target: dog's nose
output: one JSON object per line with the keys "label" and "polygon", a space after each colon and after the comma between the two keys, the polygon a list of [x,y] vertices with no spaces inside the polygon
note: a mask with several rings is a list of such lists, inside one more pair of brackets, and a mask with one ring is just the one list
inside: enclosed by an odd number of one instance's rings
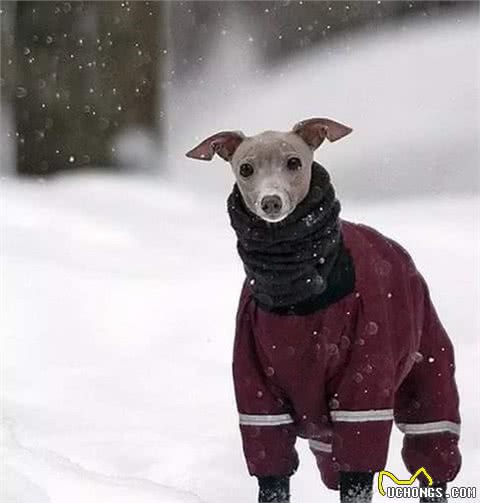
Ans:
{"label": "dog's nose", "polygon": [[261,207],[266,215],[273,215],[280,212],[282,205],[282,201],[280,197],[276,195],[269,195],[263,197],[261,201]]}

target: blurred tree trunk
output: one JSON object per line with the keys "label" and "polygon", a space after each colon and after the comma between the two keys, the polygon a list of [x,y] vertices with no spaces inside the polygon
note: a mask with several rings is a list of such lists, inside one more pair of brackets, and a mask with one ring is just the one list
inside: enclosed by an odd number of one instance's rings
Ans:
{"label": "blurred tree trunk", "polygon": [[0,56],[1,62],[1,74],[0,78],[1,88],[1,98],[8,102],[11,98],[13,92],[12,85],[14,78],[14,67],[13,62],[15,50],[15,42],[13,28],[16,6],[15,2],[10,2],[0,1],[0,24],[1,46]]}
{"label": "blurred tree trunk", "polygon": [[12,174],[15,170],[14,163],[15,135],[11,115],[11,111],[12,98],[14,90],[13,86],[14,78],[14,65],[15,43],[13,30],[14,26],[15,12],[16,2],[10,2],[0,1],[0,62],[1,66],[0,85],[0,175]]}
{"label": "blurred tree trunk", "polygon": [[15,33],[17,50],[16,57],[15,108],[17,143],[17,169],[20,173],[39,174],[90,164],[112,166],[114,157],[112,141],[123,128],[137,126],[155,130],[160,128],[156,118],[160,56],[159,46],[162,42],[161,13],[163,6],[161,2],[17,2]]}

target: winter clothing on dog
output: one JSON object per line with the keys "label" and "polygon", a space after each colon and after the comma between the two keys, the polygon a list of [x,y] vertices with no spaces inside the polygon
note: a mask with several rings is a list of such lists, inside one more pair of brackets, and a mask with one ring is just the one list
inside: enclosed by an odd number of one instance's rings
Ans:
{"label": "winter clothing on dog", "polygon": [[309,193],[290,215],[280,222],[275,224],[269,223],[252,213],[246,206],[236,183],[227,204],[231,222],[238,239],[237,249],[244,264],[248,282],[255,297],[259,304],[267,308],[289,307],[310,299],[314,296],[318,297],[327,290],[327,278],[337,260],[341,247],[339,218],[340,204],[337,199],[327,171],[316,162],[312,167],[312,181]]}
{"label": "winter clothing on dog", "polygon": [[[399,245],[371,228],[341,220],[318,220],[340,232],[335,259],[326,274],[320,263],[312,273],[313,244],[318,241],[322,250],[328,248],[321,227],[313,226],[314,238],[308,232],[301,232],[297,225],[307,226],[308,214],[300,213],[300,224],[291,220],[284,226],[295,230],[300,258],[294,261],[292,280],[294,298],[309,303],[300,292],[301,281],[311,298],[320,296],[307,280],[317,271],[326,283],[323,306],[311,312],[290,314],[283,301],[288,297],[286,277],[273,266],[270,256],[279,257],[290,230],[279,231],[280,239],[266,224],[261,233],[271,244],[259,244],[247,230],[248,224],[239,225],[235,215],[232,224],[239,235],[239,249],[248,276],[242,291],[238,310],[233,362],[234,381],[244,452],[250,474],[261,478],[290,476],[298,468],[298,458],[294,447],[297,436],[308,439],[324,482],[329,488],[339,489],[340,472],[376,472],[385,468],[390,433],[393,420],[405,435],[402,453],[406,465],[411,474],[423,466],[436,483],[452,481],[460,469],[461,458],[457,444],[460,427],[457,390],[454,378],[454,357],[452,345],[437,315],[424,280],[406,251]],[[268,286],[268,273],[278,280],[278,291]],[[280,299],[279,311],[259,293],[266,293],[272,300]],[[295,244],[285,243],[286,255],[290,257]],[[286,262],[279,261],[281,270],[289,271]],[[329,214],[335,215],[335,204],[331,202]],[[268,271],[265,276],[262,270],[262,259]],[[235,196],[235,208],[239,207],[239,198]],[[250,275],[256,280],[252,285]]]}

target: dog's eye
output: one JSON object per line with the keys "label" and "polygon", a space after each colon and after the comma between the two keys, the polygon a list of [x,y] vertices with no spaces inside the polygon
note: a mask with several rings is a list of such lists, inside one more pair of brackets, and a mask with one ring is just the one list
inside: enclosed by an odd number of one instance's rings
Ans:
{"label": "dog's eye", "polygon": [[287,164],[287,168],[290,170],[294,171],[298,170],[301,166],[302,165],[300,159],[296,157],[292,157],[288,159]]}
{"label": "dog's eye", "polygon": [[242,177],[246,178],[250,177],[253,173],[254,170],[252,165],[248,163],[245,163],[241,164],[239,172]]}

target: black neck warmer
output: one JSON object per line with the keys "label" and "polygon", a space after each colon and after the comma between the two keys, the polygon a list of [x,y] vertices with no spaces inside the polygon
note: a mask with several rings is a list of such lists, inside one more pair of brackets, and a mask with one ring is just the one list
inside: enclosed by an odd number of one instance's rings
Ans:
{"label": "black neck warmer", "polygon": [[269,223],[254,214],[246,206],[236,183],[227,203],[231,224],[235,231],[238,239],[237,248],[245,268],[248,283],[258,304],[265,309],[283,314],[303,314],[328,305],[336,301],[353,290],[355,281],[352,261],[342,242],[339,217],[340,207],[327,171],[315,161],[312,166],[312,179],[308,194],[289,216],[277,223]]}

